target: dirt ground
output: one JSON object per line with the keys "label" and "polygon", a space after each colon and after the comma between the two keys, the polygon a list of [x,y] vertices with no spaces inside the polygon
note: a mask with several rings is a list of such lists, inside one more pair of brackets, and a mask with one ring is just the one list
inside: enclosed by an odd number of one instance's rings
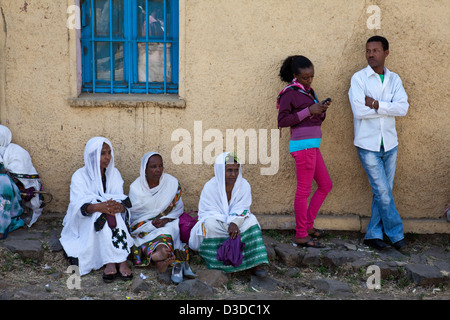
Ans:
{"label": "dirt ground", "polygon": [[[103,268],[82,277],[79,288],[69,288],[68,283],[74,283],[67,272],[69,265],[62,251],[52,252],[44,247],[44,259],[40,261],[24,259],[19,255],[11,253],[8,249],[0,248],[0,299],[5,300],[185,300],[196,299],[184,294],[177,293],[175,284],[168,284],[157,279],[157,271],[153,268],[132,268],[135,277],[144,278],[148,287],[146,291],[136,293],[132,291],[133,281],[124,281],[117,279],[112,283],[103,283],[102,276]],[[412,282],[403,270],[396,276],[383,279],[380,290],[371,290],[366,287],[367,276],[363,270],[356,272],[346,267],[332,268],[324,266],[295,267],[290,269],[274,258],[266,268],[270,277],[282,284],[275,290],[256,289],[250,285],[250,273],[243,272],[230,275],[228,283],[216,289],[215,294],[209,298],[215,300],[256,300],[297,300],[320,300],[337,299],[318,291],[311,284],[312,280],[322,278],[334,279],[347,283],[354,294],[353,300],[450,300],[449,282],[437,286],[429,287],[421,287]],[[408,234],[407,238],[411,252],[418,254],[432,247],[439,247],[450,253],[449,235],[413,235]],[[324,240],[325,244],[343,240],[360,246],[362,234],[347,232],[331,232]],[[289,243],[293,232],[279,231],[263,231],[264,236],[281,243]],[[193,255],[191,263],[193,271],[207,269],[200,257]],[[58,227],[59,222],[55,222],[53,227]]]}

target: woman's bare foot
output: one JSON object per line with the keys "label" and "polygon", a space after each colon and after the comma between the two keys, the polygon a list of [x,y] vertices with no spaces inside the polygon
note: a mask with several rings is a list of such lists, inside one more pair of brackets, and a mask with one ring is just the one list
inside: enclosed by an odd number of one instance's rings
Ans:
{"label": "woman's bare foot", "polygon": [[123,263],[118,264],[119,270],[120,275],[123,277],[130,277],[132,274],[132,272],[128,265],[127,261],[121,262]]}
{"label": "woman's bare foot", "polygon": [[115,275],[117,272],[116,265],[114,263],[110,263],[106,265],[104,273],[106,274],[104,275]]}
{"label": "woman's bare foot", "polygon": [[162,273],[166,272],[167,269],[169,265],[175,261],[175,258],[172,259],[168,258],[168,259],[160,261],[156,261],[155,263],[156,269],[157,267],[158,272]]}
{"label": "woman's bare foot", "polygon": [[110,263],[108,264],[107,264],[103,273],[102,277],[105,282],[108,283],[113,282],[117,275],[116,263]]}
{"label": "woman's bare foot", "polygon": [[167,246],[163,245],[158,245],[152,254],[151,259],[155,264],[157,268],[160,273],[164,273],[167,269],[169,265],[175,261],[175,257],[172,252]]}

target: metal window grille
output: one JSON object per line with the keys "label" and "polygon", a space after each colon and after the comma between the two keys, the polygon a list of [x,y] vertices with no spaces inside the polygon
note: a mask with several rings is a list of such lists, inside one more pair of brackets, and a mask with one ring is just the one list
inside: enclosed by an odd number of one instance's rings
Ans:
{"label": "metal window grille", "polygon": [[101,93],[144,93],[148,94],[171,93],[178,93],[178,77],[179,21],[178,17],[179,5],[177,0],[81,0],[82,22],[81,40],[82,50],[82,88],[83,92]]}

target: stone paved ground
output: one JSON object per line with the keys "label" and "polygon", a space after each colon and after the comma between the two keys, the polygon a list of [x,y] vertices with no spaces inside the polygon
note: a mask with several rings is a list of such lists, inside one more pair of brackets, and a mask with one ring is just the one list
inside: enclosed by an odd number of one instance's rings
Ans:
{"label": "stone paved ground", "polygon": [[[41,219],[33,227],[14,231],[6,240],[0,241],[0,298],[6,300],[180,300],[184,299],[193,300],[327,300],[334,299],[363,300],[450,300],[449,286],[450,258],[449,235],[407,235],[409,251],[401,253],[392,248],[381,252],[369,248],[361,243],[362,233],[330,232],[323,242],[328,246],[324,249],[306,249],[293,246],[290,240],[293,233],[269,230],[264,231],[264,239],[271,263],[265,267],[269,274],[266,279],[259,279],[246,272],[225,275],[221,272],[207,269],[199,256],[193,255],[191,263],[198,279],[183,281],[179,286],[170,283],[170,272],[159,274],[152,268],[133,268],[134,280],[125,282],[118,279],[108,285],[101,280],[102,270],[94,271],[81,278],[79,289],[67,287],[75,284],[67,270],[69,265],[65,259],[58,240],[61,228],[61,219]],[[369,289],[378,283],[374,280],[379,271],[380,276],[379,289]]]}

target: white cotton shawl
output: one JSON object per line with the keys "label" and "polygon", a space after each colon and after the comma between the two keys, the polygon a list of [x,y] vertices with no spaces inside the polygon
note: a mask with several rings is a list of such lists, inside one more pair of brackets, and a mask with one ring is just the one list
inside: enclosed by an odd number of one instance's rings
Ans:
{"label": "white cotton shawl", "polygon": [[6,149],[11,142],[12,140],[12,134],[9,128],[3,125],[0,125],[0,162],[3,162],[3,156],[6,150]]}
{"label": "white cotton shawl", "polygon": [[198,248],[202,241],[202,223],[209,218],[213,218],[227,225],[247,210],[246,217],[251,217],[250,207],[252,202],[251,189],[250,185],[247,180],[242,177],[242,170],[240,165],[239,173],[232,191],[231,198],[228,203],[225,184],[225,162],[226,156],[230,153],[226,152],[217,157],[214,166],[215,176],[206,183],[200,196],[198,217],[198,221],[192,230],[189,245],[192,248]]}
{"label": "white cotton shawl", "polygon": [[[16,174],[27,174],[34,175],[38,174],[32,163],[31,155],[23,148],[17,144],[11,143],[12,139],[12,135],[10,129],[5,126],[0,125],[0,162],[3,162],[6,169],[10,172]],[[24,185],[26,189],[27,188],[35,186],[30,179],[25,179],[19,179]]]}
{"label": "white cotton shawl", "polygon": [[[93,213],[91,217],[86,217],[81,214],[81,207],[86,203],[93,203],[102,202],[112,199],[119,202],[127,197],[123,192],[123,180],[119,171],[115,168],[114,161],[114,155],[111,143],[108,139],[101,137],[94,137],[87,142],[85,149],[84,158],[85,166],[79,169],[73,174],[70,187],[70,201],[66,215],[63,221],[63,229],[61,235],[60,241],[67,255],[71,257],[75,257],[79,258],[80,268],[81,275],[89,272],[89,270],[101,267],[105,262],[95,258],[95,253],[90,252],[86,253],[86,248],[93,245],[95,231],[93,226],[95,221],[102,214],[99,212]],[[106,176],[106,193],[103,189],[100,168],[100,160],[103,143],[107,143],[111,149],[111,160],[105,172]],[[123,231],[127,229],[120,214],[116,214],[117,227],[121,227]],[[114,259],[124,261],[123,258],[113,257],[105,257],[106,263],[110,263]],[[130,236],[129,248],[133,244]],[[102,231],[110,228],[103,228]]]}
{"label": "white cotton shawl", "polygon": [[[140,222],[154,218],[167,209],[177,193],[179,184],[177,179],[169,174],[163,173],[160,179],[158,186],[150,188],[147,181],[145,172],[148,161],[153,155],[160,155],[159,153],[153,152],[149,152],[141,159],[140,175],[130,186],[129,196],[132,204],[130,211],[131,226],[135,225]],[[183,212],[184,208],[181,197],[170,213],[164,217],[176,220],[166,224],[163,228],[156,229],[151,222],[146,223],[132,232],[136,246],[139,246],[144,243],[152,240],[161,234],[170,234],[174,241],[175,249],[179,247],[179,235],[178,218]],[[139,238],[138,235],[145,232],[149,234],[142,238]]]}
{"label": "white cotton shawl", "polygon": [[[11,143],[12,139],[12,133],[8,127],[0,125],[0,162],[3,162],[6,170],[11,173],[16,174],[21,174],[36,175],[38,173],[32,163],[31,155],[23,148],[17,144]],[[30,221],[25,220],[30,228],[37,220],[42,213],[41,202],[39,195],[35,195],[32,199],[24,204],[26,206],[30,208],[33,212],[32,216]],[[41,183],[40,179],[35,179],[17,178],[23,185],[27,189],[33,186],[37,192],[41,189]]]}
{"label": "white cotton shawl", "polygon": [[[111,143],[108,139],[101,137],[94,137],[87,142],[85,149],[84,158],[85,166],[79,169],[73,174],[70,187],[70,201],[67,213],[63,222],[64,226],[71,224],[81,216],[81,207],[86,203],[92,203],[103,202],[112,199],[119,202],[127,197],[123,192],[123,180],[119,171],[115,168],[114,159],[114,155]],[[111,149],[111,160],[105,172],[106,178],[106,192],[104,191],[102,181],[100,169],[100,160],[103,143],[107,143]],[[75,227],[73,231],[77,236],[78,234]]]}

